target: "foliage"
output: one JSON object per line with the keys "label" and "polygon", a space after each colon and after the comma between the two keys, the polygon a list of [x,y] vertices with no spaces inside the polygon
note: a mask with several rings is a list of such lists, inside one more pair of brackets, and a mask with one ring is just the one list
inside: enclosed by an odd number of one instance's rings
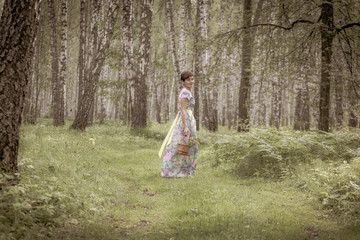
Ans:
{"label": "foliage", "polygon": [[359,222],[358,217],[360,213],[360,133],[356,128],[350,131],[340,131],[332,133],[302,132],[287,130],[277,131],[273,129],[259,128],[237,136],[227,136],[216,142],[208,155],[214,167],[220,167],[240,177],[251,177],[255,176],[274,179],[282,179],[286,184],[297,187],[320,201],[325,209],[329,209],[334,214],[341,217],[349,222]]}
{"label": "foliage", "polygon": [[360,223],[360,221],[358,217],[360,213],[360,165],[360,147],[357,151],[357,156],[350,161],[324,163],[324,162],[318,160],[314,160],[308,165],[300,166],[296,172],[296,176],[289,180],[288,184],[296,185],[300,189],[311,194],[321,201],[323,207],[335,215],[339,216],[343,216],[344,221]]}
{"label": "foliage", "polygon": [[[2,185],[2,191],[0,197],[0,239],[39,239],[52,236],[50,229],[61,226],[64,221],[70,221],[64,217],[68,215],[77,207],[81,207],[76,198],[70,196],[65,194],[55,182],[60,181],[55,177],[40,181],[37,175],[33,176],[32,181],[37,183],[22,183],[12,186],[7,186],[3,185],[13,176],[2,174],[0,177],[0,181]],[[23,159],[22,164],[27,163],[25,166],[29,169],[35,168],[29,163],[30,159]],[[69,209],[69,205],[74,207]],[[43,185],[43,187],[38,186]]]}
{"label": "foliage", "polygon": [[[114,194],[112,187],[118,183],[110,179],[115,173],[104,172],[101,168],[115,162],[116,157],[110,157],[105,154],[113,154],[109,146],[126,151],[130,151],[134,148],[142,149],[152,146],[151,142],[142,137],[131,135],[129,128],[118,122],[109,121],[102,126],[95,124],[85,133],[80,133],[68,130],[69,125],[58,128],[52,127],[52,119],[44,119],[35,126],[24,126],[21,133],[19,160],[19,173],[17,178],[7,175],[0,175],[0,239],[43,239],[56,237],[58,229],[68,229],[73,227],[83,229],[96,225],[101,230],[95,230],[91,233],[81,233],[87,236],[100,234],[105,237],[112,234],[103,233],[101,229],[102,225],[96,222],[102,208],[115,199],[111,198]],[[11,184],[16,180],[17,184]]]}
{"label": "foliage", "polygon": [[[239,136],[235,131],[220,128],[220,133],[212,133],[203,129],[198,132],[200,141],[197,172],[194,178],[176,179],[166,179],[159,177],[161,162],[157,155],[160,145],[170,126],[153,123],[144,131],[134,132],[128,127],[117,121],[107,121],[104,125],[94,124],[85,132],[69,131],[68,126],[57,128],[52,127],[52,119],[42,119],[40,124],[34,126],[24,125],[21,132],[19,167],[19,177],[1,175],[0,208],[0,239],[172,239],[311,239],[308,233],[317,233],[323,239],[358,239],[359,227],[351,228],[358,213],[344,210],[356,209],[358,193],[354,184],[359,184],[358,165],[359,150],[349,150],[356,149],[356,132],[339,132],[329,136],[289,131],[277,131],[270,129],[261,129]],[[253,144],[261,140],[272,151],[278,151],[280,145],[284,146],[283,150],[276,154],[284,159],[293,154],[297,159],[298,167],[292,167],[292,172],[283,176],[283,181],[275,181],[263,178],[240,178],[224,173],[220,167],[216,168],[210,167],[210,163],[214,164],[213,153],[213,144],[217,141],[217,145],[245,138],[252,139]],[[303,161],[300,157],[308,146],[301,148],[295,139],[302,139],[305,145],[306,138],[324,142],[337,151],[336,142],[351,146],[342,159],[350,159],[345,163],[341,160],[334,161],[330,154],[321,160],[319,156],[326,150],[312,151],[317,160],[313,158]],[[340,201],[332,199],[331,195],[343,195],[346,189],[348,198]],[[328,212],[338,214],[348,221],[344,224]],[[285,144],[283,138],[294,138],[291,143]],[[218,166],[229,166],[230,162],[222,161]],[[329,199],[327,205],[322,204],[325,198]],[[328,177],[323,177],[326,170]]]}
{"label": "foliage", "polygon": [[214,166],[226,164],[225,168],[231,171],[241,177],[246,177],[257,176],[276,179],[287,175],[291,175],[296,167],[300,163],[308,163],[313,159],[318,159],[324,161],[349,161],[358,155],[356,152],[360,145],[360,136],[358,131],[339,132],[319,134],[315,132],[303,132],[288,130],[277,131],[276,129],[262,128],[251,129],[250,133],[245,133],[235,136],[227,136],[222,138],[213,145],[213,151],[210,155]]}

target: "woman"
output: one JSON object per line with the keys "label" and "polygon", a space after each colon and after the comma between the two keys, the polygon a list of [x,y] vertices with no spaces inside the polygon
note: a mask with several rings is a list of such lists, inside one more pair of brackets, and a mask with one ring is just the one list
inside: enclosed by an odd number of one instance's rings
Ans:
{"label": "woman", "polygon": [[[196,121],[192,112],[194,108],[195,102],[194,98],[191,92],[191,90],[194,85],[194,77],[192,73],[187,71],[181,73],[181,80],[184,87],[180,92],[179,96],[178,107],[179,112],[176,117],[172,126],[159,153],[160,158],[165,147],[165,152],[161,169],[161,177],[182,177],[191,176],[195,173],[197,161],[198,144],[193,144],[197,142]],[[178,144],[184,142],[190,145],[189,156],[177,154]]]}

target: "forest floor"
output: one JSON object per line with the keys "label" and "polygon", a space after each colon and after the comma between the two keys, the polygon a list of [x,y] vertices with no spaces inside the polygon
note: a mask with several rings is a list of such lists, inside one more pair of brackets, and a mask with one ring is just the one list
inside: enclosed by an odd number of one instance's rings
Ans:
{"label": "forest floor", "polygon": [[200,145],[198,165],[196,175],[192,178],[170,179],[160,177],[161,160],[157,155],[162,137],[155,134],[154,137],[139,136],[120,124],[109,123],[101,126],[95,125],[82,133],[68,130],[68,126],[54,129],[49,121],[35,126],[24,126],[22,130],[19,163],[21,183],[18,187],[29,215],[36,223],[26,230],[21,222],[21,215],[12,226],[13,230],[0,236],[18,239],[169,239],[323,239],[360,239],[360,230],[342,225],[332,213],[322,209],[321,202],[283,181],[275,181],[258,178],[241,179],[226,173],[219,169],[211,167],[205,156],[211,144]]}

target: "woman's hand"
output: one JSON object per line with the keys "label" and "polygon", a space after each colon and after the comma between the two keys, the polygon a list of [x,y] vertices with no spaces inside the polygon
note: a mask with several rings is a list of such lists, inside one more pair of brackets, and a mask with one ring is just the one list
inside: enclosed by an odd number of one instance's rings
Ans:
{"label": "woman's hand", "polygon": [[190,135],[190,131],[188,127],[186,126],[184,129],[184,137],[188,137]]}

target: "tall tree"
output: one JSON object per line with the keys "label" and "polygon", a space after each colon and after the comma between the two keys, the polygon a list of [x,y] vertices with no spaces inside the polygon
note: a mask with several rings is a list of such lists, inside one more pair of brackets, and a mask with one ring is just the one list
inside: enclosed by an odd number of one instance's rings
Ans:
{"label": "tall tree", "polygon": [[77,67],[78,73],[78,87],[77,100],[78,106],[82,104],[81,102],[82,98],[83,100],[84,88],[85,64],[86,56],[85,56],[86,40],[86,35],[87,31],[86,30],[87,26],[86,21],[87,23],[86,15],[87,7],[86,9],[87,4],[87,0],[81,0],[80,5],[80,31],[79,44],[78,63]]}
{"label": "tall tree", "polygon": [[249,27],[251,24],[252,9],[251,11],[252,1],[250,0],[244,0],[243,15],[243,29],[242,49],[241,76],[241,80],[239,92],[239,113],[238,132],[248,130],[249,124],[248,101],[248,96],[250,88],[251,66],[251,53],[252,49],[251,36],[251,31]]}
{"label": "tall tree", "polygon": [[37,111],[37,107],[39,92],[39,87],[38,89],[39,81],[39,71],[40,53],[39,55],[42,38],[43,40],[42,35],[40,27],[38,27],[38,32],[34,40],[34,49],[33,60],[32,73],[31,77],[29,77],[27,93],[25,97],[25,101],[24,108],[22,113],[24,121],[27,124],[34,124],[36,123]]}
{"label": "tall tree", "polygon": [[60,126],[65,124],[65,118],[64,114],[65,110],[65,89],[66,85],[65,84],[67,68],[67,24],[68,0],[62,0],[61,3],[61,33],[60,37],[61,41],[60,58],[60,74],[58,88],[58,94],[59,99],[57,116],[55,117],[54,115],[54,123],[56,120],[56,126]]}
{"label": "tall tree", "polygon": [[51,56],[52,78],[51,76],[52,82],[52,95],[53,117],[53,126],[59,126],[63,125],[64,119],[64,115],[61,110],[61,107],[64,103],[64,98],[61,98],[60,87],[61,89],[59,78],[59,58],[58,49],[57,26],[57,19],[54,0],[48,0],[48,16],[50,31],[50,46]]}
{"label": "tall tree", "polygon": [[319,106],[320,114],[318,129],[324,131],[329,131],[329,116],[330,102],[330,77],[331,69],[332,47],[335,32],[333,14],[333,5],[332,0],[327,0],[326,2],[324,1],[321,6],[321,18],[322,22],[321,35],[321,70],[320,93],[320,102]]}
{"label": "tall tree", "polygon": [[[101,71],[105,61],[106,56],[106,52],[110,45],[118,12],[119,4],[119,0],[110,0],[109,7],[106,12],[107,15],[105,25],[105,29],[99,40],[97,37],[97,23],[93,21],[91,28],[92,34],[93,36],[90,49],[91,50],[88,67],[85,71],[84,84],[84,91],[82,96],[82,100],[78,104],[78,110],[75,119],[70,128],[74,129],[83,130],[87,127],[90,117],[91,109],[94,105],[95,95]],[[99,0],[92,0],[93,8],[99,6]]]}
{"label": "tall tree", "polygon": [[197,128],[198,130],[200,127],[200,110],[199,106],[200,102],[199,103],[200,97],[200,89],[201,83],[206,77],[206,66],[205,66],[207,59],[204,43],[207,37],[207,15],[206,17],[207,11],[207,0],[198,0],[197,2],[196,21],[194,45],[195,53],[195,73],[196,79],[194,88],[195,102],[194,115],[196,120]]}
{"label": "tall tree", "polygon": [[180,18],[181,24],[180,28],[179,45],[178,50],[179,66],[180,72],[187,70],[187,36],[188,32],[187,30],[188,20],[187,22],[188,17],[186,9],[186,0],[185,0],[181,2],[180,11]]}
{"label": "tall tree", "polygon": [[123,60],[124,72],[123,70],[124,76],[124,93],[123,110],[124,118],[126,122],[130,122],[131,116],[131,110],[132,102],[128,100],[131,99],[132,92],[131,91],[131,86],[134,81],[135,72],[133,60],[133,52],[134,44],[132,31],[133,19],[133,10],[134,6],[133,0],[124,0],[122,13],[123,13],[122,21],[123,43],[123,51],[124,55]]}
{"label": "tall tree", "polygon": [[[178,102],[177,91],[180,85],[179,81],[181,72],[179,62],[179,58],[177,54],[177,51],[175,39],[175,33],[172,4],[172,0],[166,0],[166,15],[167,29],[169,45],[169,49],[171,53],[172,59],[173,64],[175,72],[175,76],[173,79],[172,85],[170,91],[170,95],[171,99],[174,93],[174,101],[175,104],[174,111],[177,112],[177,106]],[[175,90],[174,89],[175,86]],[[175,91],[175,95],[174,92]]]}
{"label": "tall tree", "polygon": [[146,80],[148,76],[149,63],[150,59],[150,45],[151,33],[152,17],[154,0],[142,0],[141,3],[140,33],[139,40],[138,67],[135,79],[134,86],[135,91],[134,96],[134,106],[132,118],[132,128],[141,128],[146,127],[147,115],[147,85]]}
{"label": "tall tree", "polygon": [[21,120],[21,115],[24,105],[24,100],[29,79],[31,75],[31,70],[34,48],[34,40],[36,35],[39,18],[39,0],[6,0],[4,5],[0,23],[0,117],[0,167],[1,171],[10,172],[17,172],[17,161]]}

